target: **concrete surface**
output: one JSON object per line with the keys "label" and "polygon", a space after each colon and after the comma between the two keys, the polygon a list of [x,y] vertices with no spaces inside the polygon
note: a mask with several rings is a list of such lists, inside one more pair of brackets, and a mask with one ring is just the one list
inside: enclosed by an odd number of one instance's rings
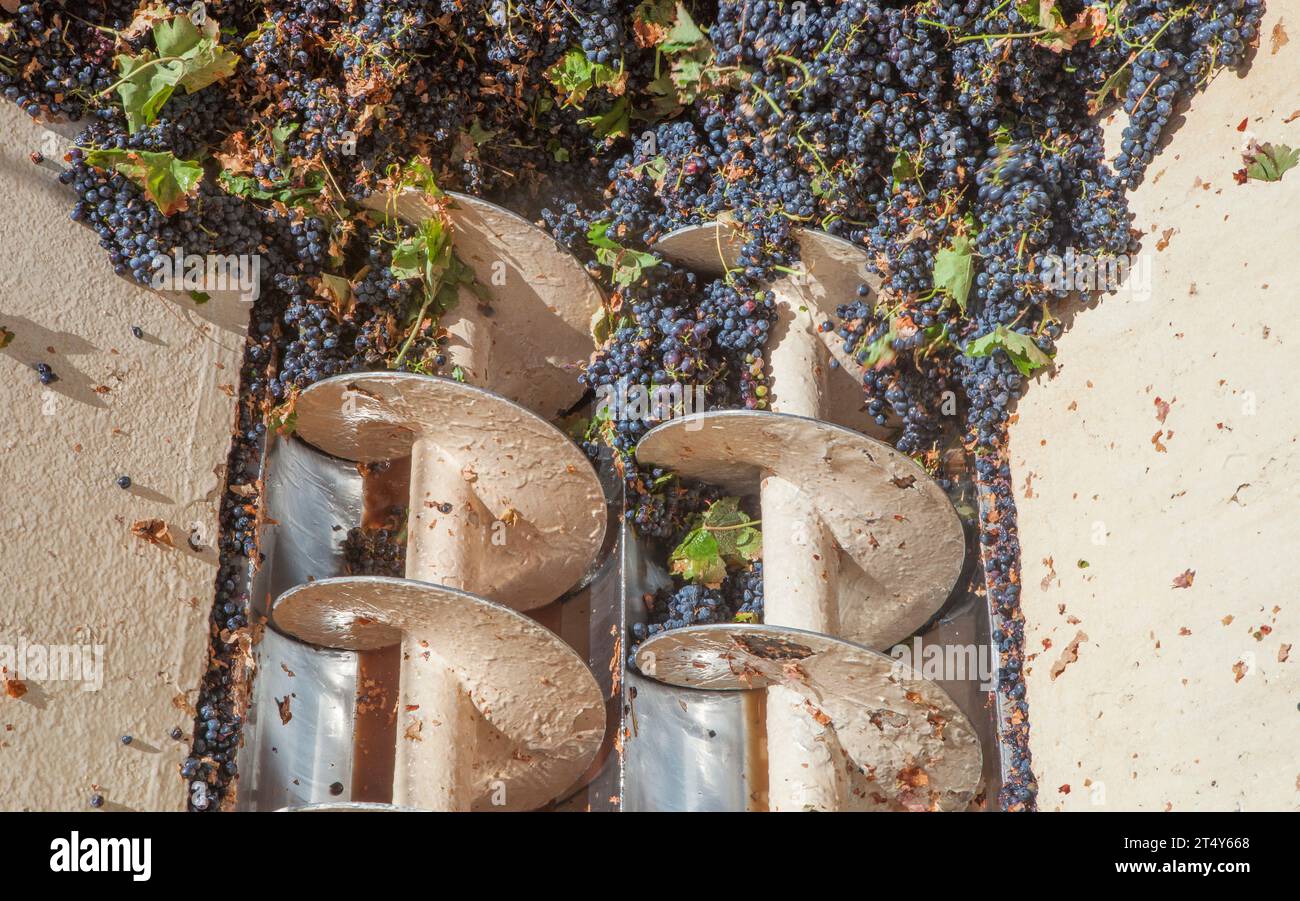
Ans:
{"label": "concrete surface", "polygon": [[[1150,299],[1130,290],[1079,314],[1060,344],[1055,373],[1038,378],[1019,405],[1011,446],[1020,515],[1027,638],[1031,747],[1043,810],[1256,810],[1300,808],[1299,680],[1300,594],[1292,566],[1300,552],[1300,451],[1295,411],[1300,401],[1300,318],[1297,311],[1300,168],[1275,183],[1234,183],[1246,135],[1300,147],[1300,1],[1270,0],[1259,47],[1246,78],[1224,72],[1197,98],[1133,200],[1150,274]],[[1273,29],[1281,21],[1290,41],[1274,51]]]}
{"label": "concrete surface", "polygon": [[[68,220],[72,192],[27,157],[45,141],[45,131],[9,103],[0,105],[0,325],[16,336],[0,353],[0,654],[2,666],[5,646],[102,645],[102,687],[87,691],[64,670],[10,684],[0,695],[0,809],[86,809],[93,792],[105,796],[104,808],[183,809],[186,795],[176,768],[188,751],[194,701],[207,656],[207,621],[213,590],[217,509],[233,419],[241,340],[182,307],[114,276],[93,232]],[[176,548],[153,545],[131,535],[134,521],[165,520]],[[61,380],[42,387],[31,364],[47,362]],[[127,492],[114,483],[124,473],[135,483]],[[180,742],[168,736],[174,726],[185,732]],[[131,336],[132,324],[144,329],[144,340]]]}

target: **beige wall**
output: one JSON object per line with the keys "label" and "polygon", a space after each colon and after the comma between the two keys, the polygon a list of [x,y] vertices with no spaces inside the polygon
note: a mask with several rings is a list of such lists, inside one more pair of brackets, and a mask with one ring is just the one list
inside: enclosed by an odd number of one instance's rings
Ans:
{"label": "beige wall", "polygon": [[[74,195],[48,171],[32,164],[27,155],[40,147],[44,131],[9,103],[0,105],[0,325],[16,335],[0,356],[0,644],[103,645],[103,685],[98,691],[83,691],[77,682],[32,678],[20,699],[0,695],[0,809],[83,809],[96,789],[104,795],[107,808],[178,809],[184,806],[184,788],[176,769],[188,750],[192,708],[207,655],[207,621],[216,569],[216,510],[230,437],[241,337],[208,324],[192,312],[115,277],[93,232],[67,219]],[[168,521],[178,549],[148,545],[129,534],[133,521],[153,518]],[[61,379],[46,389],[30,365],[43,359]],[[206,550],[191,552],[186,541],[195,526]],[[130,475],[136,486],[124,492],[114,482],[120,474]],[[178,725],[186,734],[181,742],[167,736]],[[145,330],[144,341],[131,336],[133,323]],[[124,733],[135,737],[128,747],[118,740]]]}
{"label": "beige wall", "polygon": [[[1300,805],[1300,759],[1297,755],[1300,649],[1285,651],[1299,640],[1300,478],[1299,426],[1300,307],[1296,292],[1300,263],[1300,169],[1276,183],[1234,184],[1233,171],[1241,167],[1242,118],[1260,139],[1300,146],[1300,121],[1282,122],[1300,109],[1300,2],[1270,0],[1260,48],[1247,78],[1224,72],[1198,97],[1133,201],[1152,280],[1148,302],[1126,292],[1080,314],[1060,344],[1055,375],[1040,377],[1021,402],[1011,438],[1020,515],[1028,653],[1036,653],[1028,677],[1032,751],[1042,810],[1295,809]],[[1281,18],[1292,38],[1273,55],[1269,33]],[[1191,588],[1173,588],[1174,579],[1194,569]],[[1170,405],[1162,424],[1156,400]]]}

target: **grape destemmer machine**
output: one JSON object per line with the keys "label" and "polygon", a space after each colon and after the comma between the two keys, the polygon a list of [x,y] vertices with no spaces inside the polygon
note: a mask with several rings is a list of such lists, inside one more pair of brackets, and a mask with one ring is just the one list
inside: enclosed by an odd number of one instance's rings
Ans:
{"label": "grape destemmer machine", "polygon": [[[480,199],[452,195],[455,252],[475,273],[481,293],[466,289],[442,321],[457,379],[391,372],[342,375],[314,384],[297,399],[295,436],[272,442],[264,461],[263,563],[250,572],[255,610],[267,626],[259,643],[235,805],[240,809],[965,810],[998,789],[990,695],[968,681],[940,684],[881,652],[919,632],[936,642],[988,643],[987,606],[959,589],[968,541],[952,503],[923,469],[867,432],[875,426],[861,411],[861,370],[817,325],[869,278],[861,249],[814,230],[800,232],[802,268],[769,286],[779,311],[769,344],[771,410],[704,412],[669,420],[644,435],[637,458],[759,500],[764,538],[765,622],[688,627],[657,634],[627,660],[627,627],[647,616],[642,597],[668,581],[662,566],[624,523],[621,480],[607,462],[599,468],[552,422],[582,399],[576,372],[592,351],[591,321],[602,312],[602,295],[578,263],[535,226]],[[406,502],[406,578],[346,575],[341,541],[375,504],[375,472],[388,469],[388,492]],[[703,273],[732,265],[736,253],[724,226],[700,226],[663,237],[657,252]],[[410,223],[431,214],[417,193],[382,200]]]}

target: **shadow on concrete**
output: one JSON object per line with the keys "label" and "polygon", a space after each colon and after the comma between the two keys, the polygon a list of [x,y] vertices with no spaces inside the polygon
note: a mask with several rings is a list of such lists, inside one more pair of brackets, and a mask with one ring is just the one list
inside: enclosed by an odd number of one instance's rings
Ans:
{"label": "shadow on concrete", "polygon": [[[0,312],[0,324],[15,336],[0,353],[17,361],[30,371],[33,383],[41,389],[96,408],[106,408],[109,404],[94,390],[98,385],[72,363],[70,357],[92,354],[100,351],[94,344],[75,334],[52,330],[27,318]],[[59,379],[48,385],[41,385],[34,367],[41,362],[47,363]]]}

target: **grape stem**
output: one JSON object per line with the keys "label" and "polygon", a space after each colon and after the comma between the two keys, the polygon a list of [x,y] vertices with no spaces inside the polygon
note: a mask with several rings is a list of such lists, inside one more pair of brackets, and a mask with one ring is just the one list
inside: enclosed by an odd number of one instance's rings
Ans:
{"label": "grape stem", "polygon": [[179,56],[169,56],[167,57],[161,57],[144,63],[132,71],[129,76],[124,76],[102,91],[97,96],[102,97],[106,96],[147,68],[163,63],[182,61],[183,58]]}

